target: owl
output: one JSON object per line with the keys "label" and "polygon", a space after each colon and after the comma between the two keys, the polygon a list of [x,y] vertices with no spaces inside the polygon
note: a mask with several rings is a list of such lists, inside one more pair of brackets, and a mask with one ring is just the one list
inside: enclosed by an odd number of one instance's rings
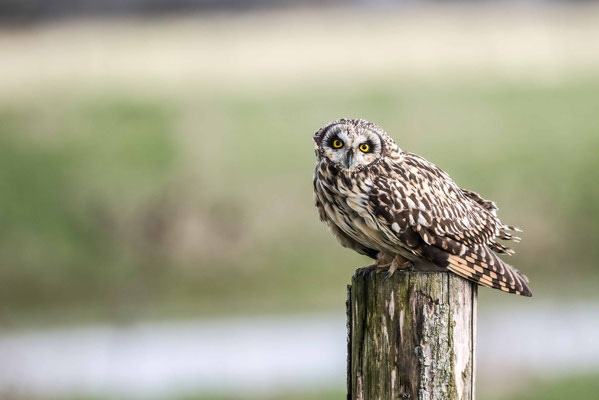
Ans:
{"label": "owl", "polygon": [[481,285],[524,296],[532,296],[527,277],[499,258],[498,254],[514,254],[512,250],[496,240],[520,241],[511,233],[520,229],[502,223],[498,217],[496,203],[484,199],[475,192],[460,188],[443,170],[418,155],[400,149],[389,135],[376,124],[360,119],[339,119],[320,128],[314,135],[317,162],[313,180],[315,205],[322,220],[342,246],[352,249],[375,260],[373,264],[356,272],[386,271],[388,276],[398,269],[437,270],[448,270]]}

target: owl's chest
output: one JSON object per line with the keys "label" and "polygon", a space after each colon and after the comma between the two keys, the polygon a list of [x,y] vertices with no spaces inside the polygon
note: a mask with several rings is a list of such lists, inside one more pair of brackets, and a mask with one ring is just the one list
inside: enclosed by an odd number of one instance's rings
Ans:
{"label": "owl's chest", "polygon": [[387,235],[383,234],[384,229],[371,211],[369,205],[370,187],[355,180],[348,184],[347,179],[327,179],[316,176],[315,181],[315,194],[322,205],[323,210],[327,218],[347,235],[358,242],[368,247],[381,250],[389,248],[391,244]]}

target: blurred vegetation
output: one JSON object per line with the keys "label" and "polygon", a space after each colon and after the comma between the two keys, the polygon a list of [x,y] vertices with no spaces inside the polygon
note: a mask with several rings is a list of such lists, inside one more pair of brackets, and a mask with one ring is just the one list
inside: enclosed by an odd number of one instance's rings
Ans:
{"label": "blurred vegetation", "polygon": [[51,90],[31,96],[0,99],[0,316],[4,326],[26,322],[140,318],[169,316],[343,308],[345,285],[354,269],[368,260],[340,247],[319,221],[312,205],[311,178],[314,162],[312,133],[325,122],[344,116],[375,120],[395,138],[399,146],[428,158],[447,171],[461,185],[498,202],[502,219],[526,230],[510,261],[530,277],[536,298],[564,294],[570,296],[596,295],[599,225],[599,77],[549,83],[481,81],[439,84],[374,80],[350,86],[335,84],[305,88],[208,92],[192,85],[186,91],[139,93],[123,89]]}
{"label": "blurred vegetation", "polygon": [[[533,380],[515,388],[505,388],[499,393],[492,393],[479,389],[477,393],[477,398],[484,400],[559,400],[566,399],[589,400],[594,400],[599,392],[599,375],[595,374],[580,375],[568,376],[560,379],[548,380]],[[290,399],[319,400],[334,400],[343,399],[347,396],[345,391],[323,391],[321,392],[295,393],[275,395],[266,397],[260,396],[254,397],[250,396],[232,397],[206,396],[192,397],[184,397],[176,400],[249,400],[253,399],[276,400]]]}
{"label": "blurred vegetation", "polygon": [[[545,378],[541,380],[533,379],[518,383],[516,387],[504,388],[498,392],[490,392],[481,387],[477,391],[477,398],[484,400],[560,400],[565,399],[588,400],[594,400],[599,392],[599,377],[598,373],[588,374],[574,375],[556,379]],[[168,397],[173,400],[297,400],[337,400],[346,398],[346,391],[342,389],[300,391],[287,393],[265,394],[229,395],[205,394]],[[103,400],[103,397],[74,396],[76,397],[60,398],[56,400]],[[9,395],[5,398],[17,400],[22,398],[18,396]]]}
{"label": "blurred vegetation", "polygon": [[575,375],[551,380],[547,379],[541,380],[534,380],[527,382],[525,386],[517,390],[509,390],[505,393],[495,394],[489,394],[480,397],[483,400],[555,400],[566,399],[589,400],[595,399],[599,390],[599,374],[595,373],[593,374]]}

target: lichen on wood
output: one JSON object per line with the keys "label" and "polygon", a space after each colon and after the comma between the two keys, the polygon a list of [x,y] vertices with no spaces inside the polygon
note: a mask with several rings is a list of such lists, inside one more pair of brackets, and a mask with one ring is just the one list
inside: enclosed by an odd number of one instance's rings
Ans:
{"label": "lichen on wood", "polygon": [[448,272],[420,272],[398,271],[385,282],[383,273],[373,273],[363,276],[359,275],[353,278],[348,290],[347,310],[348,314],[348,399],[374,400],[379,399],[474,400],[474,358],[476,315],[476,285]]}

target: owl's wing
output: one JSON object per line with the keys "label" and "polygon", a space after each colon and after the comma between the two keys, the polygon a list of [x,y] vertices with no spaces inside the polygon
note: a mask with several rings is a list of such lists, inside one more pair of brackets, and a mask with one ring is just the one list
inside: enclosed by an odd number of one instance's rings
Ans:
{"label": "owl's wing", "polygon": [[472,281],[507,292],[531,296],[528,279],[511,266],[501,260],[492,250],[502,252],[502,246],[493,240],[497,237],[503,238],[505,231],[512,228],[504,224],[493,214],[496,209],[493,203],[483,199],[474,192],[464,191],[456,185],[446,173],[428,161],[414,154],[406,153],[400,164],[395,165],[384,175],[379,176],[374,180],[369,200],[370,211],[385,229],[381,229],[390,239],[401,242],[415,253]]}
{"label": "owl's wing", "polygon": [[496,216],[497,208],[496,204],[492,201],[483,199],[478,193],[465,189],[461,189],[464,195],[466,196],[478,204],[483,208],[489,212],[494,216]]}

